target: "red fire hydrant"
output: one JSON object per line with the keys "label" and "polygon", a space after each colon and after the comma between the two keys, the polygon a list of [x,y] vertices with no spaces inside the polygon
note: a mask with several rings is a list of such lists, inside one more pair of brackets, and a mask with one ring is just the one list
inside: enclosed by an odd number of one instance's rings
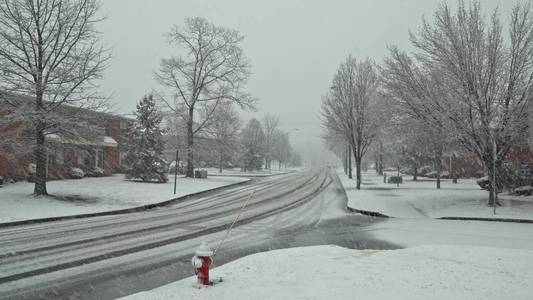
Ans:
{"label": "red fire hydrant", "polygon": [[212,262],[212,258],[213,252],[209,246],[206,242],[202,242],[199,248],[195,251],[195,255],[192,259],[192,264],[195,270],[195,274],[197,275],[198,283],[205,285],[211,285],[209,278],[209,269]]}

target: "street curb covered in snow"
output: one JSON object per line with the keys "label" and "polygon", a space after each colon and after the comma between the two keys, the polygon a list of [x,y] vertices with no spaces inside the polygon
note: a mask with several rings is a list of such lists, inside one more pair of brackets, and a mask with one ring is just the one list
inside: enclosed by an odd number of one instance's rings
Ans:
{"label": "street curb covered in snow", "polygon": [[188,198],[205,194],[242,185],[247,184],[253,179],[249,179],[238,182],[229,184],[210,189],[192,193],[161,202],[148,204],[136,207],[92,213],[72,215],[63,216],[32,219],[10,222],[0,223],[0,228],[4,228],[17,226],[31,224],[43,223],[64,220],[87,218],[100,216],[104,216],[124,214],[144,211],[166,206],[176,202],[188,199]]}
{"label": "street curb covered in snow", "polygon": [[[346,207],[348,211],[355,213],[357,213],[373,217],[391,218],[390,217],[390,216],[377,212],[373,211],[363,210],[353,208],[348,205],[349,200],[346,203]],[[348,200],[348,196],[345,188],[337,173],[333,172],[334,175],[338,181],[343,190],[347,200]]]}
{"label": "street curb covered in snow", "polygon": [[254,178],[258,178],[271,177],[290,174],[298,172],[299,171],[293,170],[284,172],[279,173],[261,174],[252,174],[254,173],[248,174],[223,174],[217,173],[219,174],[214,173],[210,173],[209,176],[218,177],[235,177]]}
{"label": "street curb covered in snow", "polygon": [[370,216],[375,217],[387,218],[391,218],[390,216],[377,212],[365,210],[356,209],[351,207],[348,204],[347,207],[348,211],[361,214]]}
{"label": "street curb covered in snow", "polygon": [[474,221],[480,221],[499,222],[520,223],[526,223],[533,224],[533,220],[529,219],[523,219],[503,218],[491,218],[471,217],[440,217],[436,219],[447,220],[453,220]]}

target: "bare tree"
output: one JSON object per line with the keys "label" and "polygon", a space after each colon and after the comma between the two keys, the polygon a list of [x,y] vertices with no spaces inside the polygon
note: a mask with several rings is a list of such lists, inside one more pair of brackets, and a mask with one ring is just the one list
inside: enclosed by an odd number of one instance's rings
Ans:
{"label": "bare tree", "polygon": [[284,164],[286,169],[287,164],[292,156],[293,150],[291,144],[290,145],[289,133],[278,129],[274,132],[273,137],[273,159],[276,159],[278,162],[278,170],[281,170],[282,164]]}
{"label": "bare tree", "polygon": [[[90,108],[100,108],[102,98],[95,93],[95,80],[100,78],[110,57],[108,51],[99,44],[100,36],[95,27],[101,19],[98,15],[100,4],[95,0],[60,0],[40,1],[18,0],[0,0],[0,88],[8,92],[1,100],[3,107],[10,107],[10,121],[18,122],[25,131],[24,136],[30,134],[33,138],[29,147],[33,152],[36,169],[34,195],[46,195],[46,164],[47,150],[45,141],[48,134],[62,132],[73,134],[66,125],[68,116],[64,112],[58,113],[60,107],[65,105]],[[21,99],[18,95],[26,96]]]}
{"label": "bare tree", "polygon": [[265,136],[265,168],[271,170],[271,162],[275,146],[274,144],[275,140],[275,133],[279,128],[280,120],[279,116],[271,114],[266,114],[263,119],[263,128]]}
{"label": "bare tree", "polygon": [[[161,60],[160,68],[156,75],[156,79],[164,86],[173,90],[173,100],[163,99],[170,109],[178,113],[184,109],[187,111],[186,117],[187,133],[187,177],[194,177],[194,169],[193,165],[194,151],[194,135],[203,129],[217,110],[218,105],[227,102],[235,103],[245,107],[252,107],[254,101],[248,93],[243,92],[243,87],[249,76],[250,64],[244,54],[240,45],[243,39],[242,35],[234,30],[216,26],[205,19],[197,17],[186,19],[184,28],[174,27],[168,35],[168,42],[179,47],[180,55]],[[202,111],[202,118],[198,118],[198,111]]]}
{"label": "bare tree", "polygon": [[485,19],[479,2],[472,2],[467,6],[461,0],[454,14],[445,2],[436,10],[433,25],[425,20],[417,33],[411,33],[411,41],[417,51],[413,57],[391,46],[389,56],[385,62],[384,76],[387,87],[403,105],[409,108],[413,115],[424,120],[435,128],[450,131],[463,147],[478,157],[483,164],[492,182],[490,190],[489,205],[497,205],[496,177],[504,159],[510,148],[524,138],[528,125],[527,107],[533,96],[533,13],[529,4],[517,4],[512,11],[508,32],[509,36],[505,40],[498,13],[496,9],[488,20]]}
{"label": "bare tree", "polygon": [[351,170],[348,169],[352,167],[348,164],[349,155],[350,157],[351,153],[348,149],[347,142],[345,135],[341,134],[326,127],[325,132],[321,135],[327,148],[337,156],[341,161],[344,169],[344,173],[349,176],[350,180],[352,177]]}
{"label": "bare tree", "polygon": [[350,56],[346,60],[339,68],[334,78],[331,90],[329,96],[324,98],[322,109],[323,123],[326,128],[344,135],[352,149],[356,165],[356,171],[357,189],[360,189],[361,181],[361,164],[363,157],[374,139],[376,132],[376,121],[373,103],[378,95],[377,90],[379,83],[378,76],[374,64],[368,59],[358,63],[356,59]]}
{"label": "bare tree", "polygon": [[215,142],[218,159],[219,172],[222,173],[224,165],[224,159],[231,157],[231,154],[238,152],[238,138],[241,125],[241,119],[231,103],[224,103],[218,106],[213,116],[205,130],[208,135],[213,138]]}

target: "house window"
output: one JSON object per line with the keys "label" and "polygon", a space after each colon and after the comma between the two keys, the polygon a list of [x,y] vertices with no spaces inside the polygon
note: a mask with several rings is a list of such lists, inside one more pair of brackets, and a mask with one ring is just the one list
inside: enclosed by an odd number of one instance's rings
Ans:
{"label": "house window", "polygon": [[95,149],[95,167],[103,169],[104,165],[104,153],[102,149]]}
{"label": "house window", "polygon": [[124,166],[126,159],[127,153],[128,152],[120,151],[119,156],[119,166]]}
{"label": "house window", "polygon": [[63,149],[57,149],[55,152],[55,160],[56,164],[57,164],[61,165],[65,163],[64,153]]}
{"label": "house window", "polygon": [[79,150],[81,151],[78,151],[77,156],[77,163],[80,167],[81,166],[85,164],[85,152],[83,150]]}
{"label": "house window", "polygon": [[128,121],[126,120],[120,120],[120,129],[123,130],[127,130],[128,128]]}

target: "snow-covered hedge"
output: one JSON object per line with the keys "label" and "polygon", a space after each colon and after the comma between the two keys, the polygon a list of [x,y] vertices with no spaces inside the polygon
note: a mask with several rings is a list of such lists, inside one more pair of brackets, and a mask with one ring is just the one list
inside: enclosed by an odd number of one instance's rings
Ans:
{"label": "snow-covered hedge", "polygon": [[85,175],[85,174],[82,169],[78,168],[70,168],[70,169],[68,173],[69,178],[74,179],[80,179],[84,177]]}
{"label": "snow-covered hedge", "polygon": [[101,177],[105,176],[105,172],[102,168],[96,167],[88,171],[87,170],[86,176],[95,177]]}

